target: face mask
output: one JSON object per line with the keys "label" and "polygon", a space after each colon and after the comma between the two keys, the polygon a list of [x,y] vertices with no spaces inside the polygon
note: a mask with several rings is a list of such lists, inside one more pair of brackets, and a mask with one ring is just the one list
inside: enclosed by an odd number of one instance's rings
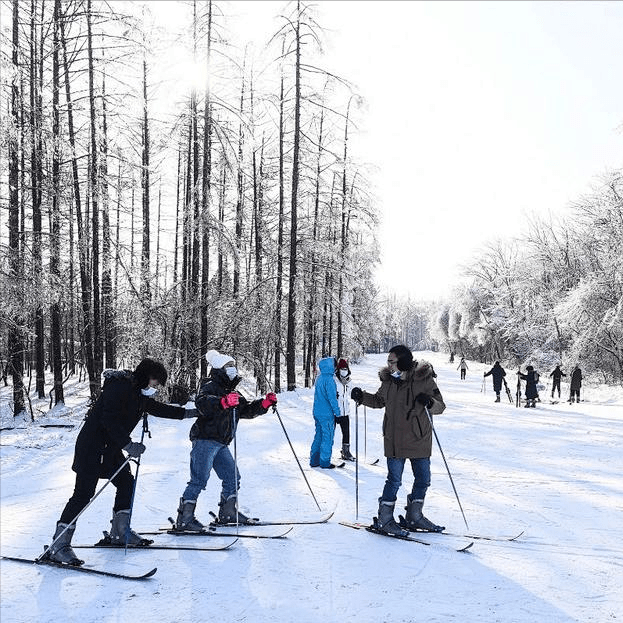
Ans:
{"label": "face mask", "polygon": [[147,396],[152,396],[157,393],[157,389],[153,387],[148,387],[146,388],[141,390],[142,395]]}
{"label": "face mask", "polygon": [[340,376],[344,377],[348,376],[348,370],[346,369],[341,369],[340,372]]}
{"label": "face mask", "polygon": [[238,372],[236,368],[234,367],[227,367],[225,370],[227,375],[230,380],[232,380],[237,376]]}
{"label": "face mask", "polygon": [[395,378],[400,378],[402,373],[400,371],[396,371],[391,373],[391,376]]}

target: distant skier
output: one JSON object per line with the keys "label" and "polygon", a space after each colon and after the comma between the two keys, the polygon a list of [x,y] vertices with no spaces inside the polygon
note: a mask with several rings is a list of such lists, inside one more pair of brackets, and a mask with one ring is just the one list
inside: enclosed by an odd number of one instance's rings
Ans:
{"label": "distant skier", "polygon": [[253,523],[250,519],[239,511],[237,505],[237,494],[240,484],[240,475],[229,447],[235,435],[239,419],[252,419],[266,413],[278,401],[275,393],[268,393],[264,398],[249,402],[235,389],[242,379],[237,370],[234,358],[211,349],[205,356],[211,367],[208,377],[199,389],[195,402],[199,415],[190,432],[192,447],[190,455],[190,478],[180,500],[174,529],[182,531],[201,531],[206,527],[194,516],[199,493],[206,488],[212,469],[222,482],[218,519],[219,523]]}
{"label": "distant skier", "polygon": [[455,357],[455,352],[453,351],[451,351],[449,363],[454,363]]}
{"label": "distant skier", "polygon": [[526,386],[525,393],[526,401],[525,408],[533,407],[532,408],[536,407],[536,401],[538,397],[537,385],[538,373],[536,373],[533,366],[530,365],[526,367],[527,372],[525,375],[518,371],[521,379],[526,381]]}
{"label": "distant skier", "polygon": [[582,384],[582,372],[578,364],[576,364],[571,374],[570,396],[569,403],[580,402],[580,392]]}
{"label": "distant skier", "polygon": [[[167,379],[167,373],[162,363],[144,358],[133,372],[126,370],[108,370],[104,372],[104,382],[101,394],[89,412],[76,441],[72,468],[76,473],[75,488],[58,521],[54,538],[61,537],[47,551],[48,557],[55,562],[77,565],[83,564],[70,546],[76,525],[69,525],[88,504],[95,493],[98,480],[102,478],[110,478],[126,460],[121,450],[137,459],[145,450],[145,444],[132,441],[130,434],[145,413],[164,418],[181,419],[197,416],[196,410],[163,404],[151,398],[159,385],[164,386]],[[134,478],[128,464],[112,481],[117,490],[113,510],[112,525],[109,536],[113,544],[124,544],[137,545],[151,543],[130,529],[130,511],[134,486]]]}
{"label": "distant skier", "polygon": [[338,360],[336,371],[336,378],[337,398],[340,410],[340,416],[335,418],[335,423],[340,425],[342,436],[342,448],[341,457],[343,460],[354,461],[355,457],[350,453],[350,422],[349,418],[350,412],[350,389],[351,371],[347,359],[343,358]]}
{"label": "distant skier", "polygon": [[464,357],[461,357],[461,359],[459,365],[456,369],[460,369],[461,379],[463,381],[466,377],[466,372],[468,368],[467,364]]}
{"label": "distant skier", "polygon": [[498,361],[496,361],[493,367],[488,372],[484,373],[484,377],[491,375],[493,379],[493,384],[494,390],[496,394],[496,398],[495,402],[500,402],[500,394],[502,386],[503,379],[506,375],[505,371]]}
{"label": "distant skier", "polygon": [[341,416],[340,407],[338,400],[338,390],[335,378],[336,366],[336,361],[334,357],[325,357],[319,361],[318,366],[320,373],[316,380],[313,407],[313,414],[315,425],[315,433],[310,452],[310,466],[331,469],[336,467],[331,461],[331,453],[333,444],[335,428],[335,420]]}
{"label": "distant skier", "polygon": [[558,398],[560,399],[561,394],[561,390],[560,386],[561,382],[561,377],[566,376],[566,374],[562,372],[560,365],[556,365],[555,369],[550,373],[549,377],[553,379],[552,383],[551,398],[553,399],[556,388],[558,392]]}
{"label": "distant skier", "polygon": [[407,496],[406,514],[405,518],[408,528],[434,532],[442,532],[445,527],[436,525],[424,516],[422,511],[427,490],[430,485],[430,459],[432,448],[432,429],[425,407],[429,409],[429,414],[441,414],[445,409],[443,398],[433,378],[430,363],[414,361],[411,351],[405,345],[396,345],[389,352],[386,366],[379,371],[381,385],[374,395],[355,386],[350,395],[355,402],[374,408],[386,408],[383,422],[384,452],[387,459],[388,474],[379,503],[377,526],[386,533],[400,535],[408,534],[394,520],[394,510],[406,460],[410,461],[414,477],[411,494]]}

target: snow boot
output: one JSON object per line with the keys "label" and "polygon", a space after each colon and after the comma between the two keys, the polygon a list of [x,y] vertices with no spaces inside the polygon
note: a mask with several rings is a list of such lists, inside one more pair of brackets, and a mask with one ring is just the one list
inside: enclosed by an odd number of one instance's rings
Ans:
{"label": "snow boot", "polygon": [[376,528],[387,534],[398,536],[408,536],[408,532],[400,527],[396,522],[394,518],[394,514],[395,502],[388,502],[379,497],[379,504],[378,517],[374,523]]}
{"label": "snow boot", "polygon": [[445,530],[445,526],[440,526],[435,524],[425,517],[422,512],[424,501],[423,499],[413,499],[412,495],[407,495],[407,501],[405,521],[408,528],[412,530],[418,530],[430,532],[441,532]]}
{"label": "snow boot", "polygon": [[[71,546],[71,542],[75,529],[75,524],[68,528],[53,545],[46,550],[47,558],[54,562],[77,566],[84,564],[84,561],[78,558]],[[57,539],[65,529],[68,524],[57,522],[53,540]]]}
{"label": "snow boot", "polygon": [[222,524],[234,523],[252,525],[257,522],[257,520],[253,520],[237,510],[237,496],[234,494],[225,499],[222,495],[219,504],[219,509],[218,522]]}
{"label": "snow boot", "polygon": [[204,525],[195,518],[195,509],[197,500],[186,500],[182,497],[179,504],[177,517],[174,530],[194,532],[200,532],[206,529]]}
{"label": "snow boot", "polygon": [[113,545],[125,545],[127,540],[127,545],[141,546],[145,546],[153,543],[153,540],[143,538],[130,528],[130,509],[124,509],[113,513],[113,517],[111,521],[112,526],[109,535],[110,540]]}
{"label": "snow boot", "polygon": [[500,396],[498,393],[496,396],[496,400],[493,402],[499,403],[500,401]]}
{"label": "snow boot", "polygon": [[355,461],[355,457],[350,453],[350,445],[346,443],[343,443],[342,446],[341,456],[342,460],[347,461]]}

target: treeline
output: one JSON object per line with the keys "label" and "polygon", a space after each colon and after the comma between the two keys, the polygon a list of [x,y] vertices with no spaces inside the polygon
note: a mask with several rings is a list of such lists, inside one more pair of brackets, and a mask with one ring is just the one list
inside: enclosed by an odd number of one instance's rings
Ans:
{"label": "treeline", "polygon": [[[325,354],[358,355],[377,335],[379,325],[372,271],[378,257],[375,235],[376,216],[365,166],[357,160],[353,145],[360,100],[347,80],[321,68],[320,48],[323,32],[308,4],[289,4],[260,54],[252,54],[243,42],[229,42],[225,34],[229,20],[212,0],[179,3],[189,16],[186,29],[172,35],[156,28],[148,4],[50,0],[14,0],[2,4],[2,165],[3,201],[0,225],[2,247],[0,360],[13,385],[14,414],[23,412],[32,379],[37,396],[45,396],[46,375],[53,374],[53,402],[63,402],[63,383],[73,374],[84,374],[96,398],[103,368],[134,365],[143,355],[163,359],[176,383],[194,389],[207,367],[202,356],[210,347],[233,353],[253,370],[261,391],[311,384],[315,359]],[[184,90],[161,73],[168,46],[187,45],[194,68],[203,68],[204,82]],[[173,99],[171,110],[162,103]]]}
{"label": "treeline", "polygon": [[606,176],[592,194],[582,197],[570,207],[560,222],[533,219],[519,238],[492,243],[483,252],[472,259],[466,273],[467,285],[456,290],[451,299],[431,318],[430,335],[444,348],[483,361],[497,360],[516,365],[531,363],[544,371],[561,362],[567,369],[578,361],[582,368],[604,383],[623,383],[623,176],[620,170]]}

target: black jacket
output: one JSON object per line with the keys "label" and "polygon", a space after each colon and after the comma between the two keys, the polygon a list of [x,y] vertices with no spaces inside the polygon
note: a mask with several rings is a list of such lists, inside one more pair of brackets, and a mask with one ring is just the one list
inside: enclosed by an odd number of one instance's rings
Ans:
{"label": "black jacket", "polygon": [[485,377],[492,375],[494,388],[496,391],[500,391],[502,386],[502,380],[506,373],[502,366],[498,363],[493,366],[491,370],[484,374]]}
{"label": "black jacket", "polygon": [[558,365],[550,374],[549,376],[554,378],[553,379],[556,381],[560,381],[561,377],[566,376],[565,372],[564,374]]}
{"label": "black jacket", "polygon": [[86,472],[108,477],[113,474],[109,473],[123,458],[120,450],[131,442],[130,434],[145,412],[161,418],[183,419],[187,412],[184,408],[163,404],[149,397],[143,396],[131,372],[123,370],[105,371],[105,379],[101,394],[89,412],[77,438],[72,469],[77,472]]}
{"label": "black jacket", "polygon": [[240,377],[230,380],[223,368],[213,368],[207,380],[201,387],[195,400],[195,405],[198,411],[199,415],[190,432],[191,441],[198,439],[211,439],[227,445],[233,440],[237,424],[239,419],[252,419],[267,412],[262,405],[262,399],[249,402],[238,391],[239,404],[235,409],[235,423],[234,421],[234,408],[222,409],[221,398],[227,394],[233,392],[240,381]]}

